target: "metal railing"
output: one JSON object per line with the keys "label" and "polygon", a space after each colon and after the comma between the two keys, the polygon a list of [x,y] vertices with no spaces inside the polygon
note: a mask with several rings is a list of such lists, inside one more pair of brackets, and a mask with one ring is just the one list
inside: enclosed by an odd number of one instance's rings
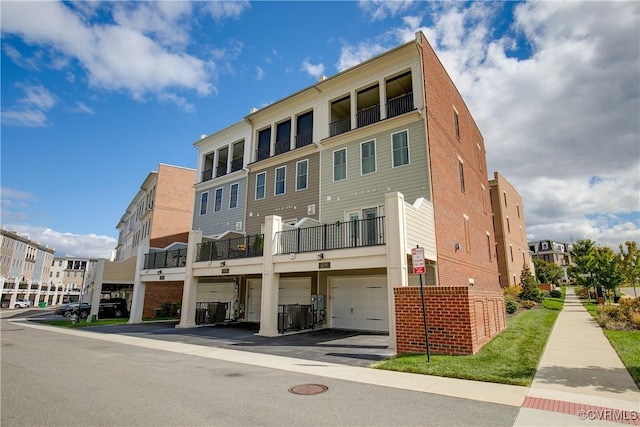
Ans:
{"label": "metal railing", "polygon": [[270,157],[270,148],[271,147],[267,146],[266,147],[262,147],[256,150],[256,161],[258,161],[266,159]]}
{"label": "metal railing", "polygon": [[213,177],[213,169],[209,169],[202,172],[202,182],[205,182],[211,180]]}
{"label": "metal railing", "polygon": [[366,108],[362,110],[357,113],[357,122],[358,128],[369,125],[376,122],[380,121],[380,106],[377,104]]}
{"label": "metal railing", "polygon": [[413,93],[411,92],[387,101],[387,117],[390,118],[410,111],[414,109],[413,97]]}
{"label": "metal railing", "polygon": [[222,302],[219,301],[215,302],[196,302],[195,321],[196,325],[211,324],[218,324],[234,320],[232,314],[229,310],[232,306],[231,302]]}
{"label": "metal railing", "polygon": [[277,240],[277,253],[296,253],[371,246],[385,245],[384,217],[375,217],[375,218],[356,220],[345,222],[337,222],[333,224],[325,224],[320,226],[305,228],[299,228],[291,230],[278,232],[276,236]]}
{"label": "metal railing", "polygon": [[216,177],[220,177],[226,175],[227,173],[227,167],[226,162],[225,164],[217,166],[216,169]]}
{"label": "metal railing", "polygon": [[345,118],[338,120],[334,122],[330,123],[329,128],[330,132],[330,136],[335,136],[347,132],[351,129],[351,121],[350,117],[345,117]]}
{"label": "metal railing", "polygon": [[275,155],[278,155],[289,151],[290,149],[290,139],[286,139],[275,143],[274,150],[275,148]]}
{"label": "metal railing", "polygon": [[143,269],[148,269],[182,267],[186,265],[187,249],[179,249],[175,250],[170,250],[166,251],[152,252],[145,254]]}
{"label": "metal railing", "polygon": [[259,257],[263,255],[263,244],[264,234],[255,235],[221,240],[214,240],[201,243],[197,245],[197,250],[196,261],[202,261],[223,260],[240,258]]}
{"label": "metal railing", "polygon": [[243,165],[243,158],[241,157],[239,158],[233,159],[231,165],[231,172],[234,172],[242,169]]}
{"label": "metal railing", "polygon": [[313,131],[311,130],[309,131],[303,132],[297,135],[296,136],[296,148],[298,148],[312,144],[313,140]]}
{"label": "metal railing", "polygon": [[288,305],[278,305],[278,333],[284,333],[290,331],[296,331],[308,329],[312,329],[325,321],[325,310],[314,310],[312,305],[286,304]]}

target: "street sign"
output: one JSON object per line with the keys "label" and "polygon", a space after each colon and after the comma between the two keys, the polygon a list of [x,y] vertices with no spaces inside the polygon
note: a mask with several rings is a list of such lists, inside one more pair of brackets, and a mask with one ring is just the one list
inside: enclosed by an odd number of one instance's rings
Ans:
{"label": "street sign", "polygon": [[412,249],[412,256],[413,274],[424,274],[425,272],[424,248],[418,247]]}

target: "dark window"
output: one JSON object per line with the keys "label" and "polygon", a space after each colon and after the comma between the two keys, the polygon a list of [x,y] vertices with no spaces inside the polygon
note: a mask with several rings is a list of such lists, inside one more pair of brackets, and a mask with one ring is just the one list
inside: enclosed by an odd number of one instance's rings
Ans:
{"label": "dark window", "polygon": [[270,154],[270,146],[271,132],[271,128],[267,128],[259,132],[258,137],[258,147],[256,159],[257,161],[269,158]]}

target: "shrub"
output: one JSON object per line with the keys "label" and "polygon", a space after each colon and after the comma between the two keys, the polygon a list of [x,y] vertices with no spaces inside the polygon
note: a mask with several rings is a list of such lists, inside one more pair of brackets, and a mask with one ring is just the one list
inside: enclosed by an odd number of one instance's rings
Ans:
{"label": "shrub", "polygon": [[512,298],[511,297],[507,297],[506,299],[505,297],[505,308],[507,313],[512,314],[517,311],[518,307],[518,305],[516,301]]}
{"label": "shrub", "polygon": [[503,288],[503,295],[506,297],[510,297],[514,299],[515,301],[519,295],[522,291],[522,287],[519,285],[515,285],[513,286],[509,286],[505,288]]}
{"label": "shrub", "polygon": [[528,309],[535,307],[538,304],[535,302],[536,301],[524,299],[526,300],[522,300],[520,304],[521,306],[522,307]]}
{"label": "shrub", "polygon": [[555,298],[561,298],[562,296],[562,291],[558,289],[554,289],[549,293],[550,297]]}
{"label": "shrub", "polygon": [[640,298],[634,299],[621,299],[619,306],[611,305],[603,305],[598,307],[596,313],[596,319],[602,328],[614,330],[627,329],[640,329]]}

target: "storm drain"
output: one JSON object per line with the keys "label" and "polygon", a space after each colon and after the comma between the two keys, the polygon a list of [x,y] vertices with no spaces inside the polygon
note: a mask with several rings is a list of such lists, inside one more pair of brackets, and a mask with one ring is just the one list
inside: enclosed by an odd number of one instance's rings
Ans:
{"label": "storm drain", "polygon": [[295,386],[289,388],[289,392],[300,395],[312,395],[322,393],[328,390],[328,387],[323,385],[317,384],[304,384]]}

